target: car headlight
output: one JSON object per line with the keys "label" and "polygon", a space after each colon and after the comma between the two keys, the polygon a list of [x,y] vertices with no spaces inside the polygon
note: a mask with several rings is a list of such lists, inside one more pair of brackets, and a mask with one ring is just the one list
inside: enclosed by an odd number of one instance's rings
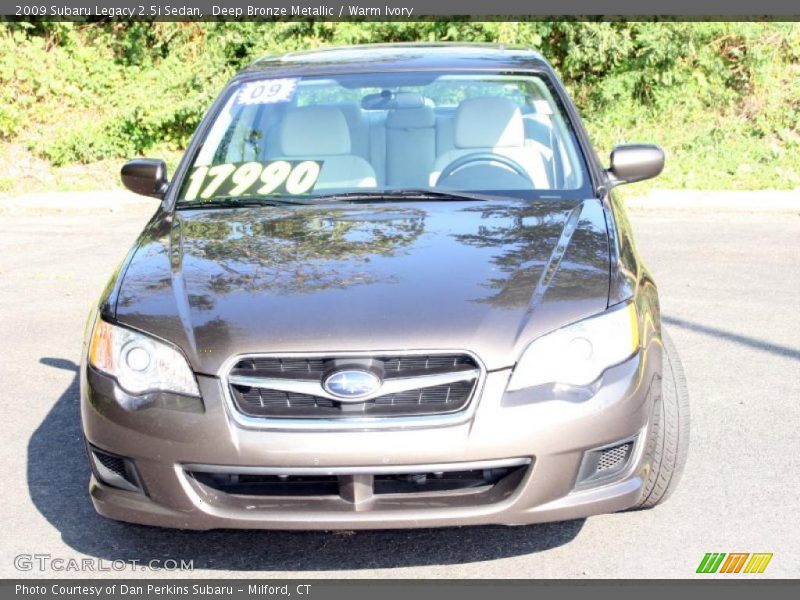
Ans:
{"label": "car headlight", "polygon": [[135,331],[107,323],[99,318],[95,322],[89,348],[89,365],[115,378],[123,389],[132,394],[139,394],[152,391],[164,391],[193,396],[200,396],[196,380],[192,371],[182,353],[171,345]]}
{"label": "car headlight", "polygon": [[639,348],[639,337],[637,316],[633,303],[627,303],[547,334],[535,340],[526,348],[513,371],[508,387],[512,391],[544,384],[557,383],[578,386],[584,386],[593,382],[608,368],[622,362],[631,356]]}

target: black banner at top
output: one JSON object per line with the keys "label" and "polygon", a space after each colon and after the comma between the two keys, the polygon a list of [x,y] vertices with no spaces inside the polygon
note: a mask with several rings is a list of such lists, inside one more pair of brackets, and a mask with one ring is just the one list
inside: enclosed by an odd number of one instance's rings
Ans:
{"label": "black banner at top", "polygon": [[500,17],[504,18],[590,16],[694,18],[763,18],[795,20],[800,13],[800,5],[786,0],[763,0],[756,2],[741,0],[671,0],[644,3],[638,0],[353,0],[344,2],[340,0],[35,0],[0,0],[0,16],[18,19],[67,20],[107,19],[122,20],[324,20],[414,20],[450,16],[477,18]]}

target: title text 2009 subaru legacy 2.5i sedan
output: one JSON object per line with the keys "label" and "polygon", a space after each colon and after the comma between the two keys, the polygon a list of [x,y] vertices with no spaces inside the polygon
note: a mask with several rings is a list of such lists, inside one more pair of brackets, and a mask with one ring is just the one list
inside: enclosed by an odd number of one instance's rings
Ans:
{"label": "title text 2009 subaru legacy 2.5i sedan", "polygon": [[139,158],[124,165],[121,179],[130,190],[162,199],[160,206],[108,285],[90,319],[81,377],[83,426],[93,474],[89,491],[98,512],[113,519],[178,528],[355,529],[552,521],[658,504],[675,488],[688,444],[688,407],[679,361],[661,329],[657,289],[634,248],[629,224],[613,186],[656,176],[663,169],[663,152],[653,145],[618,146],[603,170],[573,106],[551,67],[535,52],[482,46],[402,45],[335,49],[260,59],[231,80],[203,120],[171,182],[162,161]]}

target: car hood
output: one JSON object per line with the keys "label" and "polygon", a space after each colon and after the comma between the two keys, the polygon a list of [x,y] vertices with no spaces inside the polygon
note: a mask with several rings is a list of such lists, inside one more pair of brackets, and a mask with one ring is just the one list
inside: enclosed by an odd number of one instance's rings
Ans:
{"label": "car hood", "polygon": [[490,370],[512,366],[526,344],[541,334],[606,309],[609,289],[609,244],[603,208],[598,200],[506,201],[451,201],[182,210],[156,218],[146,230],[124,274],[116,304],[117,321],[180,345],[198,373],[217,374],[231,356],[246,353],[465,350],[474,352]]}

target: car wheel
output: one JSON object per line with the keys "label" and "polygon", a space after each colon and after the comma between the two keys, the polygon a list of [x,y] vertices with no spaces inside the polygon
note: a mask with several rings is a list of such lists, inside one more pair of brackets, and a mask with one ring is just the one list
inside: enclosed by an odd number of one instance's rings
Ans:
{"label": "car wheel", "polygon": [[689,397],[682,365],[675,347],[669,335],[662,330],[663,352],[663,371],[661,383],[661,393],[654,406],[648,443],[647,453],[651,457],[651,468],[644,486],[641,498],[634,508],[650,508],[665,501],[674,491],[678,484],[687,458],[689,443]]}

